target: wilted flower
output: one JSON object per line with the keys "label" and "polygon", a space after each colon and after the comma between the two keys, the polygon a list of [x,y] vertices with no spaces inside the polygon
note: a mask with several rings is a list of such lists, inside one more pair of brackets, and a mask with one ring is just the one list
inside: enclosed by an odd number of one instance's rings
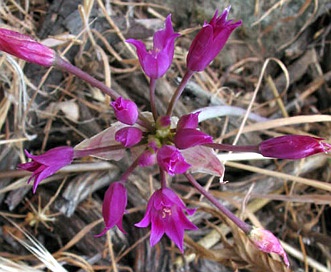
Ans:
{"label": "wilted flower", "polygon": [[176,38],[180,35],[174,32],[172,25],[171,19],[171,15],[168,15],[165,22],[165,29],[160,30],[155,33],[153,40],[153,49],[147,51],[144,42],[133,39],[128,39],[127,42],[132,44],[136,47],[137,51],[138,58],[142,68],[147,76],[154,79],[162,77],[166,72],[169,68],[172,62],[174,53],[174,43]]}
{"label": "wilted flower", "polygon": [[180,152],[176,147],[168,145],[164,145],[164,146],[160,148],[157,152],[157,161],[159,166],[170,175],[180,174],[184,173],[188,170],[191,165],[186,162],[184,158]]}
{"label": "wilted flower", "polygon": [[35,193],[38,185],[42,180],[48,177],[56,172],[65,166],[71,164],[74,157],[74,151],[72,147],[63,146],[65,147],[57,147],[50,150],[41,155],[31,155],[29,152],[25,150],[26,157],[33,159],[31,160],[33,161],[17,165],[19,166],[17,167],[34,173],[31,176],[28,181],[29,182],[34,179],[33,192]]}
{"label": "wilted flower", "polygon": [[331,151],[331,144],[325,143],[323,138],[319,138],[301,135],[287,135],[269,139],[261,142],[259,146],[259,150],[262,155],[266,157],[270,157],[282,159],[299,159],[303,158],[319,153],[323,152],[325,153]]}
{"label": "wilted flower", "polygon": [[115,133],[115,140],[119,142],[124,146],[128,148],[133,146],[140,142],[140,141],[142,137],[142,132],[139,128],[133,127],[126,127],[119,130]]}
{"label": "wilted flower", "polygon": [[122,221],[125,210],[127,203],[127,192],[125,186],[120,182],[113,182],[106,191],[103,202],[102,211],[103,219],[104,217],[105,226],[104,230],[99,234],[94,236],[99,237],[103,235],[110,229],[116,225],[123,233],[126,233],[122,225]]}
{"label": "wilted flower", "polygon": [[138,223],[134,225],[141,228],[148,227],[151,223],[151,229],[150,244],[153,246],[158,243],[164,234],[165,234],[174,242],[181,252],[183,252],[183,248],[184,230],[196,230],[198,228],[186,218],[185,212],[190,215],[194,213],[196,209],[187,209],[183,201],[169,188],[163,188],[154,192],[154,193],[149,200],[144,218]]}
{"label": "wilted flower", "polygon": [[115,100],[116,101],[111,102],[111,106],[113,107],[115,115],[118,121],[119,121],[125,124],[132,125],[137,121],[138,115],[138,110],[137,106],[133,101],[120,97]]}
{"label": "wilted flower", "polygon": [[224,10],[222,14],[218,18],[218,11],[215,12],[214,16],[209,23],[204,23],[203,27],[197,35],[190,46],[189,51],[187,57],[187,66],[189,70],[194,71],[200,71],[204,70],[223,48],[233,30],[241,25],[241,21],[233,23],[232,20],[226,20],[230,9],[230,6]]}
{"label": "wilted flower", "polygon": [[289,267],[289,261],[287,256],[282,246],[281,245],[279,240],[269,231],[264,229],[258,228],[253,228],[249,234],[249,238],[254,244],[256,246],[262,251],[268,253],[274,253],[280,255],[283,259],[284,262],[287,267]]}
{"label": "wilted flower", "polygon": [[10,54],[26,61],[29,62],[41,65],[42,66],[49,67],[53,65],[55,60],[56,55],[55,51],[37,42],[30,37],[26,35],[13,31],[6,29],[0,28],[0,50]]}

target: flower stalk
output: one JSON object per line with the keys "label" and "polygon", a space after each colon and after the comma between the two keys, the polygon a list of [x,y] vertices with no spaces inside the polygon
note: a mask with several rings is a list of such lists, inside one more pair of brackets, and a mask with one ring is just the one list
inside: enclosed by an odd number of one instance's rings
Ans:
{"label": "flower stalk", "polygon": [[151,110],[153,115],[154,121],[156,121],[158,117],[158,113],[156,107],[155,88],[156,90],[156,79],[152,78],[150,80],[150,84],[149,88],[150,92],[150,102]]}
{"label": "flower stalk", "polygon": [[171,116],[176,103],[184,90],[185,87],[193,75],[195,73],[189,69],[184,75],[181,82],[180,83],[172,97],[170,102],[168,106],[166,115]]}
{"label": "flower stalk", "polygon": [[61,70],[63,70],[76,76],[88,83],[92,86],[97,88],[107,95],[111,97],[114,101],[115,100],[121,96],[114,90],[105,85],[104,83],[96,79],[87,73],[83,71],[76,66],[73,65],[65,60],[61,57],[57,55],[54,64],[55,67]]}
{"label": "flower stalk", "polygon": [[97,154],[111,151],[120,150],[126,148],[121,144],[117,144],[119,145],[112,145],[101,147],[92,148],[78,149],[74,149],[74,158],[81,158],[83,157],[97,155]]}
{"label": "flower stalk", "polygon": [[210,193],[202,187],[190,173],[185,173],[184,175],[188,180],[196,189],[198,191],[204,196],[217,208],[228,218],[241,229],[244,233],[248,235],[251,231],[253,228],[252,226],[246,223],[240,219],[224,206]]}
{"label": "flower stalk", "polygon": [[250,152],[259,153],[259,146],[257,145],[243,145],[245,146],[227,144],[211,143],[205,143],[204,146],[212,148],[216,150],[222,151],[237,152]]}

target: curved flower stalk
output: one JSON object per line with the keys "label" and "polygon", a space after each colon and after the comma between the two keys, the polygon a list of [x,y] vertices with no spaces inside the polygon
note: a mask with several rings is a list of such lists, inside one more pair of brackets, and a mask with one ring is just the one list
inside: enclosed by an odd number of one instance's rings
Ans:
{"label": "curved flower stalk", "polygon": [[[141,221],[135,225],[139,227],[147,227],[151,224],[151,233],[150,242],[153,247],[165,233],[183,253],[183,243],[184,231],[198,228],[186,218],[186,214],[191,215],[195,210],[188,209],[178,195],[173,192],[167,182],[167,176],[183,174],[196,190],[206,197],[209,201],[238,226],[253,242],[260,249],[265,252],[274,252],[283,257],[284,262],[288,266],[289,262],[285,253],[276,237],[266,230],[257,230],[237,217],[223,206],[218,200],[201,186],[194,178],[191,173],[198,172],[206,173],[220,178],[222,183],[224,172],[224,166],[217,157],[215,151],[254,152],[267,156],[282,159],[298,159],[331,150],[331,145],[319,138],[306,136],[292,135],[278,137],[264,141],[258,145],[246,146],[237,146],[215,143],[212,137],[199,129],[199,118],[200,110],[180,117],[171,116],[175,105],[191,76],[197,71],[203,70],[216,56],[223,47],[232,32],[241,25],[241,20],[235,23],[227,20],[230,6],[219,17],[217,11],[209,23],[205,23],[191,45],[187,59],[187,70],[182,81],[171,98],[166,114],[160,116],[155,107],[155,84],[157,79],[165,74],[172,63],[175,39],[178,35],[172,28],[170,14],[166,19],[165,28],[155,33],[153,50],[147,51],[142,42],[134,40],[127,40],[136,47],[139,60],[144,71],[150,78],[150,106],[153,113],[139,113],[138,108],[134,102],[123,98],[116,92],[59,57],[55,57],[54,66],[70,72],[103,91],[114,100],[111,104],[118,122],[113,123],[110,127],[89,139],[85,140],[74,148],[66,147],[55,148],[39,156],[34,156],[26,151],[26,155],[33,161],[18,166],[33,173],[29,181],[34,180],[34,192],[40,182],[77,158],[88,156],[117,161],[123,158],[128,149],[132,157],[132,163],[117,181],[111,184],[105,194],[102,213],[105,223],[105,228],[98,236],[102,236],[111,228],[116,226],[124,233],[122,223],[127,203],[127,198],[125,186],[129,176],[137,167],[149,167],[157,164],[160,170],[160,187],[150,197],[145,215]],[[21,57],[20,53],[12,51],[17,57]]]}

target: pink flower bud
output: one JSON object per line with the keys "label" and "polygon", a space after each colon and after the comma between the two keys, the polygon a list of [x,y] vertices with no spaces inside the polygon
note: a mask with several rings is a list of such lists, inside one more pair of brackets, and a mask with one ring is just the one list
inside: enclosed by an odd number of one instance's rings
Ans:
{"label": "pink flower bud", "polygon": [[150,150],[146,150],[140,155],[138,163],[140,165],[138,166],[144,167],[151,166],[155,164],[156,162],[156,153]]}
{"label": "pink flower bud", "polygon": [[174,142],[177,148],[181,149],[185,149],[191,147],[199,145],[213,142],[213,138],[209,135],[196,129],[188,128],[186,129],[182,129],[176,132],[175,136],[174,137]]}
{"label": "pink flower bud", "polygon": [[331,149],[331,145],[322,141],[325,139],[301,135],[287,135],[269,139],[261,142],[259,146],[259,150],[262,155],[266,157],[270,157],[282,159],[299,159],[307,157],[321,152],[328,153]]}
{"label": "pink flower bud", "polygon": [[184,173],[189,169],[191,165],[186,162],[184,158],[176,147],[168,145],[166,145],[162,147],[157,151],[157,161],[159,166],[170,175],[180,174]]}
{"label": "pink flower bud", "polygon": [[53,65],[55,60],[56,55],[55,51],[37,42],[30,37],[26,35],[13,31],[6,29],[0,28],[0,50],[19,58],[32,63],[38,64],[42,66],[49,67]]}
{"label": "pink flower bud", "polygon": [[29,178],[28,183],[32,180],[34,180],[33,189],[33,193],[35,193],[38,185],[42,180],[50,176],[65,166],[71,164],[74,157],[74,151],[72,147],[65,146],[61,147],[57,147],[50,150],[41,155],[32,155],[27,151],[25,149],[25,155],[33,161],[17,165],[19,166],[17,168],[33,172],[32,176]]}
{"label": "pink flower bud", "polygon": [[200,112],[196,112],[196,113],[189,114],[187,115],[183,115],[179,120],[177,124],[177,130],[189,128],[196,129],[198,125],[199,121],[198,117],[199,117]]}
{"label": "pink flower bud", "polygon": [[249,234],[249,239],[262,251],[268,253],[275,253],[281,256],[286,266],[289,267],[289,261],[287,256],[284,250],[279,241],[270,231],[259,228],[253,228]]}
{"label": "pink flower bud", "polygon": [[145,46],[143,42],[133,39],[128,39],[127,42],[132,44],[136,47],[139,60],[141,66],[147,76],[154,79],[162,77],[166,72],[169,68],[172,62],[174,53],[174,43],[176,38],[180,35],[174,32],[172,25],[171,19],[171,15],[168,15],[165,22],[165,29],[159,30],[154,34],[153,45],[153,50],[147,51]]}
{"label": "pink flower bud", "polygon": [[116,225],[123,233],[126,233],[123,228],[122,223],[123,217],[127,203],[127,192],[125,186],[120,182],[113,182],[109,187],[106,192],[104,198],[102,209],[102,213],[105,223],[105,227],[103,231],[99,234],[94,237],[99,237],[103,235],[110,229]]}
{"label": "pink flower bud", "polygon": [[187,67],[192,71],[201,71],[205,69],[209,64],[217,55],[221,51],[228,39],[230,35],[236,28],[240,26],[242,22],[240,21],[233,23],[232,20],[226,20],[230,9],[230,6],[224,10],[222,14],[218,18],[218,11],[215,12],[214,16],[209,23],[205,23],[202,28],[193,41],[189,49],[187,57]]}
{"label": "pink flower bud", "polygon": [[160,116],[157,120],[156,125],[157,129],[166,129],[170,128],[171,123],[171,119],[170,116]]}
{"label": "pink flower bud", "polygon": [[111,106],[113,107],[115,115],[118,121],[128,125],[132,125],[137,121],[138,115],[138,110],[137,106],[133,101],[120,97],[115,100],[116,101],[111,102]]}
{"label": "pink flower bud", "polygon": [[142,132],[139,128],[133,127],[126,127],[119,130],[115,133],[115,140],[119,142],[124,146],[128,148],[133,146],[140,142],[140,141],[142,137]]}

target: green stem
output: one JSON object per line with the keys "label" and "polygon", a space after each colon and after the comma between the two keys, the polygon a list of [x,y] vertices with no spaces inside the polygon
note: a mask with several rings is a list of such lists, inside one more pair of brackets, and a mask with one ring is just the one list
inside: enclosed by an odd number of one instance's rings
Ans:
{"label": "green stem", "polygon": [[187,173],[185,173],[186,178],[187,178],[192,185],[203,195],[215,206],[227,217],[241,229],[244,233],[249,234],[252,229],[252,226],[251,226],[240,219],[224,206],[211,194],[202,187],[195,179],[191,174]]}

